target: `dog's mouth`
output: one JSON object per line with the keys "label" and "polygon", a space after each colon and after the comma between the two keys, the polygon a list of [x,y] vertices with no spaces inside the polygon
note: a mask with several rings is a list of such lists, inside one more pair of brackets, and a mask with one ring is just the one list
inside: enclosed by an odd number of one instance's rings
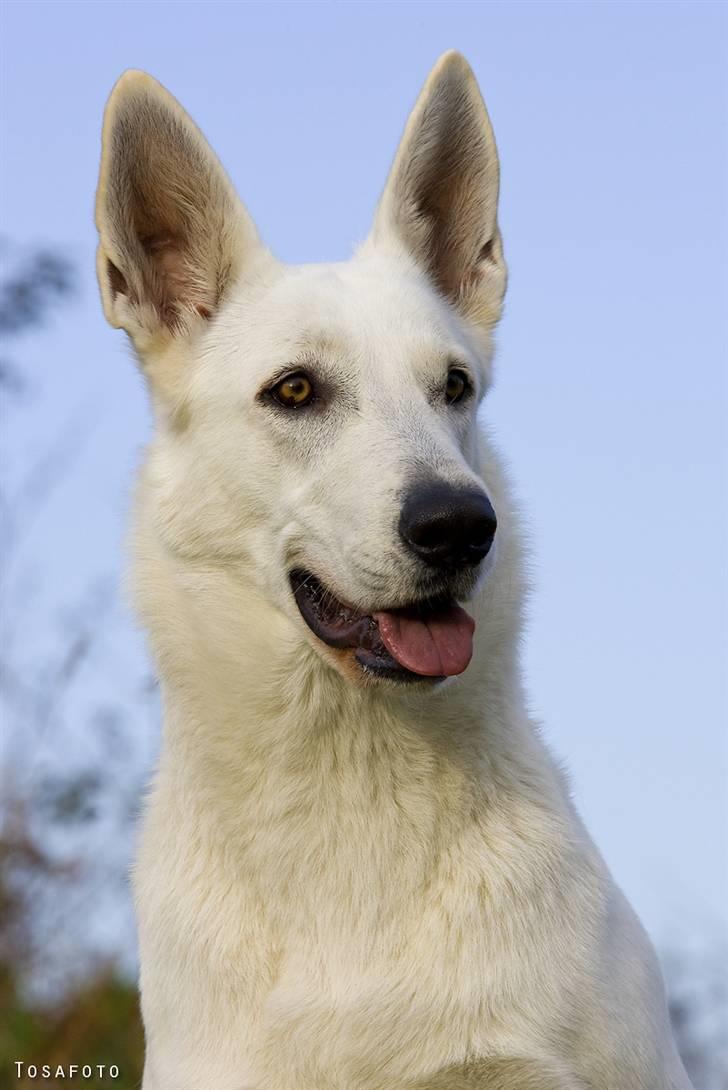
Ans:
{"label": "dog's mouth", "polygon": [[397,680],[436,680],[463,673],[472,657],[475,622],[454,600],[430,599],[401,608],[363,613],[342,602],[311,573],[297,568],[289,576],[295,601],[306,624],[319,639],[332,648],[353,650],[356,662],[366,673]]}

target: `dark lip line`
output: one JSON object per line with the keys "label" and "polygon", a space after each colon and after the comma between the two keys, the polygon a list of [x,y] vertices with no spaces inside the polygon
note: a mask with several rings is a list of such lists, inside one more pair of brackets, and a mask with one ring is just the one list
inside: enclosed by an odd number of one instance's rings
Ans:
{"label": "dark lip line", "polygon": [[395,680],[401,683],[407,683],[411,684],[422,683],[432,684],[444,680],[444,677],[418,674],[400,665],[393,658],[391,662],[395,665],[390,665],[385,662],[378,663],[366,660],[366,654],[357,649],[354,657],[361,669],[365,674],[380,678]]}
{"label": "dark lip line", "polygon": [[400,605],[379,606],[367,611],[357,609],[347,602],[336,595],[313,573],[307,569],[295,568],[289,574],[289,579],[294,597],[295,598],[312,583],[321,590],[321,594],[359,619],[364,619],[372,617],[374,613],[385,612],[411,613],[423,617],[428,617],[452,605],[454,601],[453,597],[442,593],[433,595]]}
{"label": "dark lip line", "polygon": [[[289,579],[294,599],[302,618],[314,635],[325,644],[334,648],[353,650],[355,659],[364,673],[377,677],[409,682],[435,682],[443,678],[429,676],[425,677],[407,669],[394,659],[383,644],[378,626],[372,614],[360,613],[336,597],[317,576],[305,569],[296,568],[290,571]],[[322,599],[328,597],[331,604],[340,606],[354,615],[348,625],[338,633],[326,628],[326,622],[318,617],[314,595],[318,592]],[[408,608],[429,612],[443,604],[444,599],[440,598],[437,603],[431,599]]]}

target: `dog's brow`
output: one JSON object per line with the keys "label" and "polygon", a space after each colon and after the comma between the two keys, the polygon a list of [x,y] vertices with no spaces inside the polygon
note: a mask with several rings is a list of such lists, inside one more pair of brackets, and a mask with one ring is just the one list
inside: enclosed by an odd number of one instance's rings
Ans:
{"label": "dog's brow", "polygon": [[320,373],[332,379],[338,374],[344,361],[351,359],[353,346],[342,338],[332,335],[330,331],[315,331],[304,331],[290,341],[285,358],[276,369],[274,377],[281,377],[292,370],[298,368]]}
{"label": "dog's brow", "polygon": [[298,355],[311,359],[339,359],[350,353],[351,348],[346,345],[343,339],[332,335],[330,331],[309,331],[303,333],[298,341]]}

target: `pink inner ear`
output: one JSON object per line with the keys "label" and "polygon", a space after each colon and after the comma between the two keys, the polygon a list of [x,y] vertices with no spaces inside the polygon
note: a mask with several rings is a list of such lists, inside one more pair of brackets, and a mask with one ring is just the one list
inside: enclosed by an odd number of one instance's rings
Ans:
{"label": "pink inner ear", "polygon": [[144,240],[144,246],[152,261],[158,274],[165,286],[166,292],[170,298],[181,300],[187,293],[189,276],[186,267],[182,241],[172,236],[158,236]]}
{"label": "pink inner ear", "polygon": [[183,240],[172,235],[149,237],[142,242],[153,265],[164,295],[161,307],[162,313],[170,305],[190,308],[206,319],[210,318],[212,310],[208,289],[194,275]]}

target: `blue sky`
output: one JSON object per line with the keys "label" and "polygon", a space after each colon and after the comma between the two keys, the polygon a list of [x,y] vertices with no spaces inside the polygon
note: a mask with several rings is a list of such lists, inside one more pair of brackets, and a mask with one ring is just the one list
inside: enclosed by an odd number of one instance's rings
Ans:
{"label": "blue sky", "polygon": [[[53,244],[79,266],[80,294],[43,332],[18,344],[16,354],[36,389],[7,419],[15,475],[65,426],[91,428],[68,479],[30,529],[13,575],[17,586],[37,587],[24,615],[29,648],[57,638],[63,604],[99,576],[117,577],[129,487],[149,425],[143,389],[122,338],[103,322],[95,284],[93,210],[102,108],[114,80],[128,66],[149,70],[181,100],[214,145],[274,253],[290,262],[343,259],[366,231],[409,109],[431,65],[445,48],[460,48],[474,67],[491,113],[502,159],[502,225],[511,275],[506,315],[500,330],[497,385],[485,411],[508,458],[530,529],[535,586],[524,653],[531,704],[556,752],[572,773],[576,800],[610,865],[657,940],[717,922],[727,898],[725,860],[728,607],[726,511],[726,24],[721,5],[704,3],[267,3],[25,3],[3,8],[3,233],[16,245]],[[141,641],[121,609],[109,623],[108,647],[124,678],[141,659]]]}

